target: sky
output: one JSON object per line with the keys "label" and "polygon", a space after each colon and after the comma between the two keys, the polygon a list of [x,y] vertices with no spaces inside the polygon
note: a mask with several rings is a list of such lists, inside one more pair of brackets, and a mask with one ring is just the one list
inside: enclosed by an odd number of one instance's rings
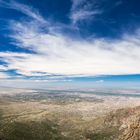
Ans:
{"label": "sky", "polygon": [[43,0],[39,1],[31,0],[0,0],[0,85],[4,87],[6,82],[8,86],[41,87],[62,87],[68,86],[91,87],[129,87],[136,88],[140,87],[140,0]]}

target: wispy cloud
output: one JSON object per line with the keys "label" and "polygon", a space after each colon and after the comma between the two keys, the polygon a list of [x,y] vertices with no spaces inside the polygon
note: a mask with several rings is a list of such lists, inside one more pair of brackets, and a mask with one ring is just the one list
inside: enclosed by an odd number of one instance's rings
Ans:
{"label": "wispy cloud", "polygon": [[97,83],[104,83],[104,80],[99,80],[97,81],[95,82]]}
{"label": "wispy cloud", "polygon": [[[132,35],[123,36],[121,40],[111,41],[106,40],[102,39],[94,39],[91,41],[82,41],[84,40],[76,41],[59,34],[53,34],[49,33],[39,32],[35,29],[30,30],[26,30],[28,24],[21,24],[19,33],[18,31],[18,26],[12,24],[12,29],[16,30],[16,34],[13,34],[12,38],[13,37],[20,47],[33,50],[36,54],[27,54],[23,55],[22,59],[18,57],[17,58],[11,55],[10,57],[6,55],[2,55],[8,64],[10,69],[16,69],[18,73],[25,75],[32,75],[36,72],[48,73],[62,75],[101,75],[122,74],[134,74],[139,73],[140,69],[139,60],[140,62],[140,57],[139,38],[138,34],[131,36]],[[29,25],[32,27],[32,24]]]}
{"label": "wispy cloud", "polygon": [[70,14],[70,19],[71,19],[73,24],[75,24],[82,21],[89,20],[91,18],[93,19],[95,16],[101,14],[102,12],[101,10],[97,9],[93,2],[91,4],[89,1],[83,0],[72,0],[72,6]]}
{"label": "wispy cloud", "polygon": [[0,65],[0,71],[8,70],[7,69],[7,67],[2,65]]}
{"label": "wispy cloud", "polygon": [[30,17],[31,18],[32,18],[38,21],[43,23],[44,22],[45,22],[44,18],[40,15],[38,11],[37,11],[33,8],[21,3],[19,3],[13,0],[7,1],[0,0],[0,6],[2,6],[6,8],[13,9],[19,11],[24,14]]}
{"label": "wispy cloud", "polygon": [[7,73],[3,72],[0,72],[0,79],[6,79],[10,77]]}
{"label": "wispy cloud", "polygon": [[65,77],[70,76],[82,76],[80,75],[87,76],[106,75],[129,74],[140,74],[140,68],[140,36],[138,32],[133,35],[122,35],[122,38],[117,40],[111,40],[95,38],[89,41],[85,40],[74,40],[64,34],[49,31],[47,32],[42,31],[41,26],[42,24],[47,23],[45,25],[46,29],[48,27],[47,20],[44,22],[37,22],[39,21],[38,17],[42,17],[41,15],[30,7],[24,5],[24,11],[28,10],[28,14],[35,18],[27,21],[16,21],[12,22],[10,27],[14,34],[8,36],[14,40],[17,47],[21,48],[25,48],[34,52],[32,53],[26,53],[4,52],[0,52],[0,56],[7,66],[8,70],[15,70],[17,74],[25,76],[43,76],[41,77],[48,76],[61,75]]}
{"label": "wispy cloud", "polygon": [[97,10],[93,11],[91,11],[80,9],[82,10],[76,11],[71,15],[72,23],[75,24],[83,20],[89,20],[90,17],[92,17],[92,18],[97,15],[101,13],[102,12]]}

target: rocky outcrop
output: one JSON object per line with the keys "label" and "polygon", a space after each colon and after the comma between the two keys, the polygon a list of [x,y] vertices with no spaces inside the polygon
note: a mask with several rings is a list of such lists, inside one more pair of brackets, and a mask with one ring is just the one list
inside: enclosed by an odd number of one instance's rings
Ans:
{"label": "rocky outcrop", "polygon": [[130,118],[130,119],[125,122],[126,123],[121,125],[126,126],[124,129],[124,130],[121,136],[120,135],[120,140],[140,140],[140,113],[138,116],[134,116]]}
{"label": "rocky outcrop", "polygon": [[114,112],[111,112],[105,119],[105,125],[109,127],[118,127],[118,129],[119,135],[117,139],[120,140],[140,140],[140,107],[138,107],[131,109],[132,108],[124,109],[120,109]]}

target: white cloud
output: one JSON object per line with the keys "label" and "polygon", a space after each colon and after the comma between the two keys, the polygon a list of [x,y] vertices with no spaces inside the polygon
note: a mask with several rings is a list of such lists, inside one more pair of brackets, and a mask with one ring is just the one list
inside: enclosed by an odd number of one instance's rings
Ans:
{"label": "white cloud", "polygon": [[102,12],[97,10],[93,11],[88,11],[81,9],[83,10],[75,11],[71,16],[71,17],[73,24],[75,24],[80,21],[88,19],[91,17],[93,17],[93,16],[101,13]]}
{"label": "white cloud", "polygon": [[7,67],[2,65],[0,65],[0,71],[8,70],[7,69]]}
{"label": "white cloud", "polygon": [[70,19],[71,19],[73,24],[77,24],[78,22],[83,21],[88,19],[88,21],[91,17],[92,19],[97,15],[98,15],[102,13],[102,11],[98,9],[94,6],[94,9],[93,6],[95,2],[92,1],[92,3],[88,2],[90,1],[82,0],[72,0],[72,6],[70,14]]}
{"label": "white cloud", "polygon": [[0,6],[4,6],[2,7],[13,9],[18,11],[36,20],[43,23],[45,22],[44,18],[40,15],[38,11],[37,11],[33,8],[21,3],[19,3],[13,0],[11,0],[8,2],[1,0],[0,1]]}
{"label": "white cloud", "polygon": [[[121,40],[111,41],[106,40],[102,39],[95,39],[92,41],[75,41],[58,34],[53,35],[48,33],[42,33],[32,29],[30,30],[26,30],[26,24],[21,24],[19,33],[17,32],[13,36],[14,39],[19,42],[20,46],[24,48],[34,50],[37,54],[19,54],[21,58],[12,56],[12,51],[9,57],[7,57],[7,54],[0,55],[7,61],[9,69],[16,69],[18,73],[30,76],[36,74],[40,72],[40,74],[44,75],[44,73],[54,74],[69,75],[100,75],[123,74],[135,74],[140,73],[140,63],[139,65],[140,57],[139,37],[137,34],[132,36],[124,36]],[[12,26],[16,27],[18,31],[18,26]]]}
{"label": "white cloud", "polygon": [[72,9],[74,9],[79,6],[86,1],[84,0],[72,0]]}
{"label": "white cloud", "polygon": [[96,83],[103,83],[105,81],[103,80],[100,80],[96,81]]}
{"label": "white cloud", "polygon": [[0,79],[6,79],[10,77],[9,75],[4,72],[0,72]]}
{"label": "white cloud", "polygon": [[[47,32],[42,32],[40,28],[42,23],[44,27],[44,22],[37,23],[38,18],[34,18],[34,20],[29,22],[23,21],[25,22],[16,22],[16,21],[11,24],[11,29],[15,33],[9,36],[15,40],[15,44],[21,48],[25,48],[28,50],[32,50],[36,53],[25,53],[5,52],[1,52],[0,55],[3,61],[7,63],[7,69],[12,70],[16,70],[17,73],[26,76],[44,76],[53,75],[76,76],[82,76],[80,75],[87,76],[106,75],[129,74],[140,74],[140,37],[138,33],[131,35],[123,35],[122,39],[116,40],[111,40],[111,41],[104,39],[93,38],[93,41],[79,40],[74,40],[68,37],[63,34],[59,34],[53,31],[53,33],[49,31]],[[27,15],[35,15],[31,17],[41,17],[39,14],[33,11],[25,5],[25,9],[29,10]],[[48,27],[47,21],[45,21],[45,27]],[[33,14],[29,14],[30,12]]]}

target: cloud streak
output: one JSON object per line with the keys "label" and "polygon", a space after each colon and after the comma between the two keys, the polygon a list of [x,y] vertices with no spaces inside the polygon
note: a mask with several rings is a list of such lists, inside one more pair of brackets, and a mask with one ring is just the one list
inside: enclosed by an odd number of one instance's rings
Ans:
{"label": "cloud streak", "polygon": [[101,10],[97,9],[95,5],[93,4],[95,3],[90,3],[89,1],[83,0],[72,0],[72,6],[70,14],[70,18],[73,24],[76,24],[82,21],[84,21],[89,20],[92,16],[92,20],[96,15],[100,15],[102,12]]}
{"label": "cloud streak", "polygon": [[[10,26],[11,30],[14,33],[8,37],[12,38],[17,46],[17,47],[26,49],[32,51],[32,53],[26,53],[4,52],[0,52],[0,56],[6,64],[8,70],[15,70],[17,74],[30,77],[31,76],[49,76],[60,75],[65,77],[70,76],[76,77],[77,76],[86,76],[109,75],[134,74],[140,74],[140,39],[139,33],[137,31],[134,35],[124,34],[121,39],[115,40],[111,40],[95,38],[89,41],[81,39],[82,40],[75,40],[69,37],[59,33],[50,31],[46,32],[42,31],[41,26],[42,25],[49,29],[48,25],[48,21],[43,18],[34,8],[34,10],[30,7],[24,5],[22,10],[20,8],[21,4],[13,2],[7,5],[11,8],[15,6],[15,9],[27,14],[27,15],[33,19],[27,20],[21,22],[17,21],[12,22]],[[82,19],[83,15],[78,19],[77,17],[75,22]],[[75,3],[76,7],[80,4],[79,3]],[[5,77],[2,73],[0,77]],[[80,1],[81,3],[84,1]]]}
{"label": "cloud streak", "polygon": [[0,72],[0,79],[6,79],[10,77],[9,75],[4,72]]}
{"label": "cloud streak", "polygon": [[16,33],[12,36],[18,43],[19,47],[21,47],[32,50],[37,53],[33,54],[27,54],[23,55],[19,54],[24,58],[15,58],[11,52],[11,56],[5,57],[8,55],[2,55],[9,65],[9,68],[13,69],[17,69],[17,72],[24,75],[35,72],[39,72],[56,74],[65,75],[100,75],[123,74],[135,74],[139,73],[140,69],[139,60],[140,62],[140,56],[139,37],[137,34],[133,36],[124,36],[121,40],[111,41],[106,40],[102,39],[94,39],[91,41],[76,41],[59,34],[51,35],[53,34],[47,33],[37,32],[36,29],[26,31],[26,24],[21,24],[19,33],[17,32],[18,26],[13,26],[14,31],[16,27]]}
{"label": "cloud streak", "polygon": [[44,18],[40,15],[38,11],[37,11],[33,8],[21,3],[19,3],[13,0],[8,1],[8,2],[1,0],[0,1],[0,6],[3,7],[15,10],[20,12],[24,14],[25,15],[26,15],[31,18],[36,20],[37,21],[42,22],[40,23],[44,23],[45,22]]}

